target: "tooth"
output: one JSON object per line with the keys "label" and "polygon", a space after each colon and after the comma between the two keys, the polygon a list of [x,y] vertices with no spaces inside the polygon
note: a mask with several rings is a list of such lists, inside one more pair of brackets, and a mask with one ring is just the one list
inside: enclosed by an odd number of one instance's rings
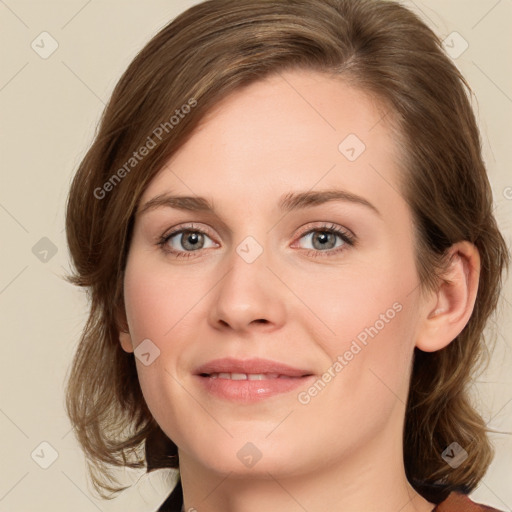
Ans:
{"label": "tooth", "polygon": [[209,378],[215,379],[240,380],[262,380],[282,378],[283,379],[290,379],[294,377],[285,375],[281,375],[277,373],[259,374],[232,373],[221,372],[219,373],[213,373],[209,374]]}
{"label": "tooth", "polygon": [[265,380],[265,375],[263,374],[248,374],[248,380]]}

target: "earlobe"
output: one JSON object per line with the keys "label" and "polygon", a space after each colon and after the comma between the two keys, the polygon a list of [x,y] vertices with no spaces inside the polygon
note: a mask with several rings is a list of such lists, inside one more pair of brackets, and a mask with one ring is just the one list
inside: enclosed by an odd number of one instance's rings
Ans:
{"label": "earlobe", "polygon": [[430,294],[428,298],[422,306],[423,316],[416,341],[416,347],[426,352],[431,352],[443,349],[460,334],[469,320],[473,311],[477,294],[480,269],[480,258],[477,248],[471,243],[465,241],[452,245],[447,255],[449,262],[448,268],[438,289]]}
{"label": "earlobe", "polygon": [[134,352],[134,350],[131,338],[129,332],[124,331],[120,331],[119,334],[119,340],[124,351],[130,353]]}

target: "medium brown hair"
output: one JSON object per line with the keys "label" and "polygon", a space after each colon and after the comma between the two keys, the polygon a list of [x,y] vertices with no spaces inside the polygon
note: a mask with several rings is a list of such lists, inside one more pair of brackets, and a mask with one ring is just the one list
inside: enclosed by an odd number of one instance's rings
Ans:
{"label": "medium brown hair", "polygon": [[[417,491],[430,500],[440,501],[452,489],[472,490],[482,478],[493,456],[483,419],[470,404],[468,388],[485,346],[483,329],[498,303],[503,270],[508,266],[508,252],[493,215],[491,191],[481,153],[481,145],[467,83],[444,52],[440,40],[415,14],[392,0],[208,0],[189,9],[163,28],[138,54],[119,81],[104,112],[94,141],[79,167],[71,187],[66,220],[67,237],[75,271],[71,281],[89,290],[90,312],[71,368],[66,395],[67,412],[86,455],[95,488],[103,496],[122,489],[108,469],[114,466],[141,468],[178,467],[177,449],[156,424],[145,403],[138,381],[133,354],[124,353],[119,342],[119,330],[126,330],[123,300],[123,276],[133,225],[133,216],[144,189],[174,152],[187,141],[198,124],[221,99],[248,84],[290,69],[312,70],[338,77],[375,97],[387,112],[386,121],[394,128],[401,151],[402,192],[411,209],[415,224],[417,267],[423,290],[439,285],[447,248],[463,239],[477,245],[481,260],[478,294],[472,316],[461,334],[444,349],[430,354],[415,350],[404,430],[404,454],[407,477]],[[442,451],[455,440],[468,451],[468,459],[454,470],[441,457]],[[144,146],[149,149],[139,160],[133,154]],[[442,491],[431,495],[430,488]]]}

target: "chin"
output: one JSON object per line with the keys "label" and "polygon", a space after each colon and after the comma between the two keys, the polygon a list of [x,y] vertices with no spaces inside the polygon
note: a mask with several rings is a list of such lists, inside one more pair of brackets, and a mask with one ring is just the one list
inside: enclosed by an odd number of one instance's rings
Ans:
{"label": "chin", "polygon": [[[238,436],[221,441],[206,436],[202,439],[209,439],[208,443],[191,442],[192,450],[186,450],[196,461],[200,465],[211,471],[224,475],[229,474],[234,477],[245,477],[269,479],[278,475],[281,477],[296,476],[304,473],[306,465],[306,458],[302,447],[297,444],[283,443],[275,440],[271,442],[263,436],[258,439],[249,435],[243,436]],[[301,456],[297,457],[298,452]]]}

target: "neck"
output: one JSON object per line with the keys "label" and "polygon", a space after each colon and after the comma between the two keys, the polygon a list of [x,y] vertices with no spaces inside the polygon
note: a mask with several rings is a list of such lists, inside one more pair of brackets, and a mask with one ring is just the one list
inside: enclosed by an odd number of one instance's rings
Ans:
{"label": "neck", "polygon": [[[274,512],[296,512],[300,510],[311,512],[337,511],[394,512],[431,512],[435,507],[419,495],[407,481],[403,462],[401,429],[391,429],[374,438],[364,446],[346,455],[334,465],[326,466],[321,464],[300,474],[268,469],[258,469],[256,465],[250,474],[240,475],[233,472],[221,474],[203,466],[200,461],[180,452],[180,468],[184,497],[185,510],[197,510],[203,512]],[[399,432],[397,436],[389,437],[392,431]]]}

